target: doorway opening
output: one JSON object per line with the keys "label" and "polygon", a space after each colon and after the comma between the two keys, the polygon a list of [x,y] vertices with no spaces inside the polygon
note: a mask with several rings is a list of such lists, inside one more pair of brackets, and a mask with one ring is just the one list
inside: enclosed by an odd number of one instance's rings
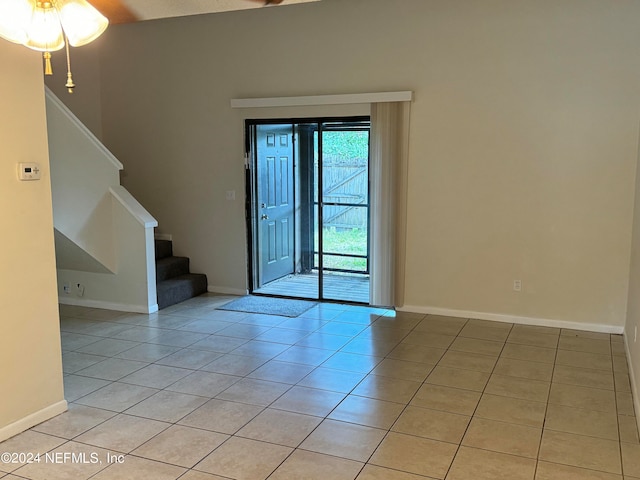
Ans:
{"label": "doorway opening", "polygon": [[246,120],[247,180],[247,216],[249,236],[249,276],[251,293],[287,297],[369,304],[370,256],[369,165],[370,117],[271,120]]}

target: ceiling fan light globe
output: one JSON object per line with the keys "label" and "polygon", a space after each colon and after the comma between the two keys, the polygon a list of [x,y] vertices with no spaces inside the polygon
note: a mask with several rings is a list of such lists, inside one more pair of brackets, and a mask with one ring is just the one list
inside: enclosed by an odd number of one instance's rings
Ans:
{"label": "ceiling fan light globe", "polygon": [[14,43],[23,44],[28,40],[27,31],[32,15],[34,7],[34,3],[29,0],[0,0],[0,37]]}
{"label": "ceiling fan light globe", "polygon": [[24,45],[34,50],[41,51],[54,51],[62,49],[65,46],[63,33],[57,12],[50,2],[37,2],[27,29],[27,39]]}
{"label": "ceiling fan light globe", "polygon": [[64,31],[68,38],[70,45],[77,47],[85,45],[91,42],[100,36],[106,29],[109,23],[108,19],[101,14],[97,9],[84,0],[57,0],[56,5]]}

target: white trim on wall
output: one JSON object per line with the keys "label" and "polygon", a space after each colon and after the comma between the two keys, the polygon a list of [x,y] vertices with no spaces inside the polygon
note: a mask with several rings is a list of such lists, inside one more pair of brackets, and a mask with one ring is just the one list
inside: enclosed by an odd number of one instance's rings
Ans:
{"label": "white trim on wall", "polygon": [[158,303],[147,306],[139,305],[123,304],[98,300],[92,300],[74,297],[60,296],[59,295],[58,300],[59,304],[78,306],[127,312],[148,314],[158,312]]}
{"label": "white trim on wall", "polygon": [[632,361],[630,349],[629,344],[629,337],[625,332],[624,338],[624,342],[627,361],[628,366],[629,370],[629,375],[631,384],[632,396],[636,414],[636,422],[640,431],[640,415],[637,413],[640,412],[640,392],[639,388],[640,386],[636,381],[636,377],[634,369],[634,364]]}
{"label": "white trim on wall", "polygon": [[68,410],[68,405],[66,400],[62,400],[29,415],[4,427],[0,428],[0,442],[1,442],[27,430],[32,427],[52,418]]}
{"label": "white trim on wall", "polygon": [[157,220],[121,185],[116,185],[109,188],[109,190],[113,197],[118,200],[121,204],[144,228],[154,228],[158,226]]}
{"label": "white trim on wall", "polygon": [[230,104],[232,108],[253,108],[276,107],[310,106],[352,104],[360,104],[390,102],[401,102],[412,101],[413,97],[413,91],[398,91],[394,92],[384,92],[330,95],[297,96],[289,97],[248,98],[240,99],[231,99]]}
{"label": "white trim on wall", "polygon": [[405,305],[396,309],[399,311],[456,317],[461,318],[469,318],[535,326],[541,326],[579,330],[601,333],[616,334],[624,334],[624,327],[606,324],[597,324],[568,321],[541,318],[517,316],[512,315],[492,313],[468,311],[425,306]]}
{"label": "white trim on wall", "polygon": [[123,170],[124,166],[90,130],[86,126],[83,122],[79,120],[73,112],[45,85],[45,93],[47,101],[49,101],[59,109],[60,113],[66,117],[74,124],[77,129],[81,131],[86,138],[91,142],[96,149],[100,151],[107,160],[118,170]]}
{"label": "white trim on wall", "polygon": [[239,289],[227,287],[208,285],[207,290],[210,293],[214,293],[230,295],[238,295],[243,296],[249,294],[248,290],[244,289]]}

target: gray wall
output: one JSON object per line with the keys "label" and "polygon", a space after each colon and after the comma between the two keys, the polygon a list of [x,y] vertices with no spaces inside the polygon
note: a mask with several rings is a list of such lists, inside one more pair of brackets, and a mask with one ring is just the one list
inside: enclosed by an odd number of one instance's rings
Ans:
{"label": "gray wall", "polygon": [[[191,256],[194,270],[207,273],[211,285],[240,292],[246,285],[243,155],[243,117],[257,115],[296,116],[314,112],[304,109],[244,112],[230,109],[231,98],[414,90],[410,129],[406,289],[406,305],[415,310],[556,320],[622,328],[626,311],[640,99],[640,3],[632,0],[503,0],[481,1],[419,0],[324,0],[317,3],[110,27],[100,46],[100,92],[87,92],[83,109],[100,108],[102,135],[107,145],[125,165],[124,184],[159,221],[161,231],[173,234],[177,253]],[[236,202],[225,201],[225,190],[237,190]],[[523,292],[513,292],[513,279],[522,279]],[[367,110],[365,105],[344,112]]]}

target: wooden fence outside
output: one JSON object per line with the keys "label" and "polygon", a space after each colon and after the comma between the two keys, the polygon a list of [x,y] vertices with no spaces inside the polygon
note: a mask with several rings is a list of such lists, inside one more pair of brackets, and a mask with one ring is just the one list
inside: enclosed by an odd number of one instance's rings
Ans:
{"label": "wooden fence outside", "polygon": [[362,207],[344,206],[325,206],[323,214],[325,227],[340,229],[366,229],[368,224],[368,210],[366,206],[368,202],[368,186],[369,182],[367,158],[354,158],[330,157],[324,156],[323,161],[323,182],[324,186],[323,199],[325,203],[339,203],[362,204]]}

